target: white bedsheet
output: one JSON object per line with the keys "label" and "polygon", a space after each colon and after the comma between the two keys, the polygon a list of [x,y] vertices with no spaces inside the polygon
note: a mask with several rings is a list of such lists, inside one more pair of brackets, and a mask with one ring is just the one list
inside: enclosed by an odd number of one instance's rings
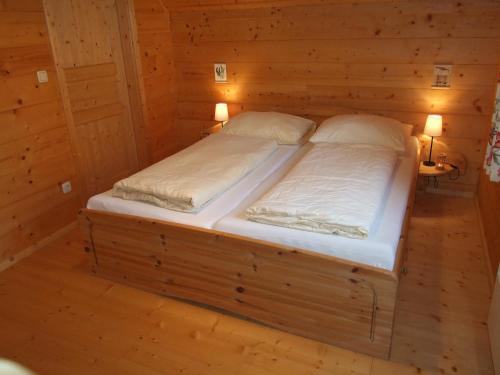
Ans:
{"label": "white bedsheet", "polygon": [[310,151],[297,163],[283,179],[246,211],[250,220],[267,224],[322,233],[340,235],[351,238],[366,238],[375,219],[376,214],[394,170],[398,155],[394,150],[384,146],[360,144],[340,144],[320,143],[314,145]]}
{"label": "white bedsheet", "polygon": [[116,183],[113,188],[112,195],[124,199],[147,202],[157,206],[184,212],[197,212],[211,200],[224,192],[269,157],[277,148],[277,143],[273,140],[268,140],[260,138],[238,136],[219,133],[214,134],[171,156],[135,174]]}
{"label": "white bedsheet", "polygon": [[338,257],[347,260],[388,270],[392,270],[393,268],[402,226],[406,210],[408,197],[410,193],[418,148],[418,140],[412,136],[406,155],[399,157],[397,164],[390,183],[371,229],[371,232],[366,239],[354,239],[328,234],[317,233],[263,224],[247,220],[245,210],[282,179],[293,166],[307,151],[310,146],[304,147],[290,159],[278,170],[241,202],[237,208],[216,223],[214,229],[220,231],[249,237]]}
{"label": "white bedsheet", "polygon": [[91,197],[87,204],[87,208],[91,209],[169,221],[177,223],[207,228],[212,228],[216,221],[238,206],[239,203],[270,175],[281,166],[301,148],[297,145],[282,145],[268,158],[247,175],[221,195],[213,200],[197,213],[188,213],[175,211],[159,207],[146,203],[136,201],[126,200],[112,196],[110,191]]}

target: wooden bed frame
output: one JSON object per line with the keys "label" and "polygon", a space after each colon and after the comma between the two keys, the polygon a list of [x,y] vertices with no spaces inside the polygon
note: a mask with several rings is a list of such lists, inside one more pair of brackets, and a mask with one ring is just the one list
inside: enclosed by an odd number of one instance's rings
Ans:
{"label": "wooden bed frame", "polygon": [[86,251],[91,254],[93,271],[100,276],[163,295],[176,297],[212,306],[247,317],[279,329],[348,349],[383,358],[390,357],[393,326],[400,271],[405,254],[405,243],[414,200],[418,165],[417,163],[393,270],[389,271],[309,251],[300,250],[240,236],[163,221],[87,209],[80,210],[80,223],[85,235]]}

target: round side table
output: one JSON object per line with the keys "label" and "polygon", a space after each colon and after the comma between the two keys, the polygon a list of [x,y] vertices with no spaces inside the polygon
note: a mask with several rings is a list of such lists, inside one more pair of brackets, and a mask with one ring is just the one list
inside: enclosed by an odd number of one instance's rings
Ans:
{"label": "round side table", "polygon": [[435,188],[437,188],[439,184],[439,182],[438,177],[442,176],[447,175],[454,171],[455,169],[448,164],[444,164],[444,169],[437,169],[436,166],[427,166],[422,163],[424,162],[420,162],[419,173],[420,176],[423,176],[427,178],[427,184],[429,184],[431,178],[433,178],[433,184]]}

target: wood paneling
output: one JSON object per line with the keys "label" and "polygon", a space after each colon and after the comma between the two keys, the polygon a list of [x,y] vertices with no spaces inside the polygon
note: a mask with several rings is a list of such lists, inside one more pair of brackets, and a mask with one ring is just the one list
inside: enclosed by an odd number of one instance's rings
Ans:
{"label": "wood paneling", "polygon": [[81,228],[86,234],[86,246],[95,262],[94,269],[98,275],[156,293],[182,298],[206,304],[245,316],[289,332],[364,353],[385,358],[389,356],[398,281],[398,274],[304,251],[300,251],[242,237],[135,217],[85,210],[81,214]]}
{"label": "wood paneling", "polygon": [[142,86],[142,101],[145,117],[145,127],[149,154],[151,163],[160,160],[173,153],[186,144],[180,137],[175,126],[176,85],[172,49],[172,37],[170,29],[170,18],[168,10],[164,7],[160,0],[149,0],[145,1],[138,0],[134,2],[134,15],[136,31],[138,61],[140,81]]}
{"label": "wood paneling", "polygon": [[44,0],[45,10],[59,76],[62,83],[61,88],[72,141],[78,156],[78,167],[82,177],[83,197],[85,199],[94,194],[109,189],[114,182],[136,171],[139,165],[146,164],[138,158],[145,156],[136,149],[141,150],[142,130],[141,126],[132,121],[129,97],[118,17],[117,8],[114,0],[91,2],[84,0],[58,1]]}
{"label": "wood paneling", "polygon": [[[329,268],[333,273],[327,274],[320,270],[319,262],[310,269],[310,259],[285,253],[286,262],[277,264],[272,251],[265,250],[270,257],[265,257],[263,253],[255,251],[252,265],[248,251],[244,251],[239,243],[231,241],[221,245],[217,252],[209,252],[199,247],[206,255],[192,252],[189,246],[180,244],[176,240],[170,241],[173,258],[155,252],[154,260],[149,262],[136,251],[125,251],[121,257],[103,241],[107,227],[101,227],[92,234],[99,239],[96,248],[98,263],[98,273],[117,280],[125,277],[131,285],[162,293],[205,303],[248,316],[289,332],[380,356],[387,357],[391,331],[393,305],[377,304],[377,318],[374,322],[376,292],[353,275],[350,269],[341,270],[335,265]],[[388,302],[395,297],[395,284],[389,277],[383,282],[377,280],[377,295]],[[124,239],[116,230],[110,237],[122,244]],[[373,321],[376,329],[374,340],[370,342]],[[325,279],[330,280],[331,289],[324,284]],[[146,283],[140,280],[148,279],[147,274],[154,276]],[[296,267],[299,261],[303,269],[298,272]],[[228,269],[244,274],[239,277]],[[360,285],[353,285],[352,276]],[[165,266],[153,266],[154,261]],[[186,251],[181,254],[179,245]],[[381,294],[378,286],[385,290]],[[238,251],[232,251],[236,247],[240,247]],[[331,266],[325,261],[324,266]],[[250,272],[252,266],[256,271]],[[144,233],[136,232],[143,237]],[[151,253],[146,256],[152,258]]]}
{"label": "wood paneling", "polygon": [[[21,0],[17,1],[0,1],[0,269],[18,260],[27,249],[35,247],[45,239],[75,220],[78,206],[78,188],[72,152],[59,92],[59,87],[50,48],[41,0]],[[36,70],[48,70],[49,83],[37,83]],[[59,184],[68,180],[72,182],[74,191],[68,194],[62,194]]]}
{"label": "wood paneling", "polygon": [[481,171],[478,193],[478,200],[485,238],[488,250],[492,279],[496,277],[500,261],[500,237],[499,233],[500,225],[500,183],[494,183],[490,181],[489,176],[487,176],[484,171]]}
{"label": "wood paneling", "polygon": [[135,16],[133,0],[116,0],[116,5],[120,37],[124,58],[124,68],[127,84],[131,116],[131,120],[134,125],[138,160],[140,169],[147,167],[150,163],[149,140],[147,136],[147,131],[145,127],[145,116],[143,102],[144,94],[142,80],[140,74],[140,58],[137,43],[137,34],[135,22]]}
{"label": "wood paneling", "polygon": [[85,183],[87,192],[100,192],[109,188],[111,184],[129,175],[134,161],[129,159],[130,151],[126,147],[133,135],[127,131],[126,114],[126,108],[120,97],[120,83],[117,79],[116,63],[107,63],[96,65],[87,65],[81,68],[70,68],[63,70],[66,76],[67,88],[78,140],[83,150],[85,170],[91,172],[86,174]]}
{"label": "wood paneling", "polygon": [[[243,110],[277,110],[309,117],[319,121],[326,117],[340,113],[377,113],[416,124],[416,135],[422,131],[427,113],[444,114],[445,134],[437,143],[436,152],[446,151],[454,160],[463,154],[467,162],[466,175],[455,182],[446,181],[441,185],[449,189],[476,192],[485,130],[488,126],[494,91],[496,67],[500,62],[500,31],[496,22],[500,14],[500,3],[488,0],[444,1],[396,1],[392,0],[338,1],[234,1],[226,0],[211,1],[162,0],[170,10],[170,25],[173,36],[173,50],[164,52],[165,56],[173,55],[176,67],[178,94],[176,122],[185,145],[196,141],[202,128],[211,126],[215,101],[229,101],[231,116]],[[431,90],[432,70],[434,63],[453,63],[452,89],[447,90]],[[216,61],[228,63],[228,84],[216,84],[213,80],[213,65]],[[421,136],[424,146],[428,146],[428,137]]]}
{"label": "wood paneling", "polygon": [[[484,234],[488,252],[488,256],[490,264],[490,272],[491,280],[494,284],[500,262],[500,237],[499,233],[500,225],[500,183],[491,182],[490,178],[485,172],[483,166],[485,154],[483,149],[481,155],[480,173],[478,193],[478,202]],[[485,142],[490,141],[490,131],[491,121],[487,130],[483,135]],[[497,71],[497,80],[500,85],[500,65]]]}

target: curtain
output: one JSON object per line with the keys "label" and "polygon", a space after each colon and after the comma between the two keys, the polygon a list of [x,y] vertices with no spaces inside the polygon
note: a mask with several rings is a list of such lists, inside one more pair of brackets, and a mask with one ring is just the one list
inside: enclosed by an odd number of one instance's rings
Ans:
{"label": "curtain", "polygon": [[497,91],[496,95],[495,108],[493,115],[492,122],[489,139],[486,152],[486,157],[484,165],[486,172],[490,177],[490,180],[496,182],[500,182],[500,82],[497,86]]}

